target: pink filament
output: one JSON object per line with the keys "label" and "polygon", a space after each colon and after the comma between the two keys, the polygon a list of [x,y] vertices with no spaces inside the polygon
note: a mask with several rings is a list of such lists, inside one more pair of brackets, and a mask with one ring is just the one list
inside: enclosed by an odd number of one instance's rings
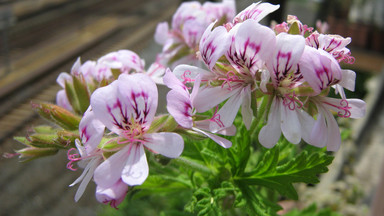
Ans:
{"label": "pink filament", "polygon": [[221,114],[217,114],[218,108],[218,106],[216,106],[216,109],[214,114],[209,120],[209,121],[214,122],[220,127],[223,128],[225,127],[223,123],[220,118],[221,118],[220,115]]}
{"label": "pink filament", "polygon": [[228,86],[227,90],[231,91],[232,89],[231,83],[229,82],[241,82],[241,81],[237,75],[234,75],[236,74],[232,71],[229,71],[228,73],[227,71],[226,78],[221,78],[217,79],[220,80],[224,81],[221,86],[223,89],[224,87],[224,85],[227,84]]}
{"label": "pink filament", "polygon": [[194,80],[187,76],[191,76],[192,72],[190,70],[186,70],[181,76],[182,80],[183,78],[183,82],[184,86],[187,82],[194,82]]}
{"label": "pink filament", "polygon": [[285,97],[283,101],[283,105],[287,107],[291,110],[295,110],[296,108],[301,109],[303,107],[303,103],[299,100],[294,92],[293,92],[292,96],[288,95],[285,95]]}
{"label": "pink filament", "polygon": [[348,118],[352,115],[351,114],[350,109],[353,107],[350,107],[348,101],[344,99],[343,99],[341,100],[340,101],[340,106],[335,105],[327,102],[323,102],[326,104],[336,108],[339,109],[338,114],[339,117]]}
{"label": "pink filament", "polygon": [[77,149],[76,148],[72,148],[67,151],[67,156],[68,160],[70,160],[67,164],[67,168],[73,171],[75,171],[78,169],[74,168],[73,167],[73,163],[78,161],[82,159],[78,153],[70,153],[74,150],[77,151]]}

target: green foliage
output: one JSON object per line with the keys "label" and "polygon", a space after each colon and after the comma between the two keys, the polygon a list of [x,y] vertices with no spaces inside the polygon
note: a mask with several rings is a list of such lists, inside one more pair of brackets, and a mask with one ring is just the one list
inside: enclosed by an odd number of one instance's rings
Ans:
{"label": "green foliage", "polygon": [[341,216],[341,215],[335,212],[333,212],[329,209],[327,208],[319,210],[317,208],[316,204],[313,204],[308,207],[302,210],[295,209],[284,215],[287,216]]}
{"label": "green foliage", "polygon": [[[124,206],[130,206],[140,200],[144,202],[151,202],[161,196],[165,200],[183,200],[184,204],[181,209],[179,201],[177,207],[165,205],[163,209],[151,215],[250,215],[272,216],[276,214],[282,208],[277,204],[280,199],[297,199],[298,195],[294,187],[294,183],[316,184],[319,180],[319,174],[327,172],[327,166],[333,161],[333,156],[326,153],[324,149],[320,149],[306,145],[293,145],[282,138],[274,148],[266,149],[253,140],[249,131],[242,125],[238,130],[237,135],[233,137],[225,137],[231,140],[233,144],[232,148],[225,149],[208,139],[198,140],[189,138],[185,140],[185,147],[182,156],[173,160],[157,155],[147,154],[150,168],[150,174],[147,180],[142,185],[132,188]],[[136,215],[130,214],[124,210],[124,215]],[[134,206],[138,209],[142,204]],[[237,119],[236,123],[241,124]]]}
{"label": "green foliage", "polygon": [[332,163],[333,157],[325,153],[317,152],[309,153],[308,151],[304,151],[286,163],[282,164],[279,163],[279,145],[266,152],[253,171],[245,174],[244,177],[237,178],[240,184],[257,185],[264,186],[275,190],[291,199],[298,199],[297,193],[292,183],[302,182],[312,184],[319,183],[318,174],[323,173],[328,171],[327,166]]}

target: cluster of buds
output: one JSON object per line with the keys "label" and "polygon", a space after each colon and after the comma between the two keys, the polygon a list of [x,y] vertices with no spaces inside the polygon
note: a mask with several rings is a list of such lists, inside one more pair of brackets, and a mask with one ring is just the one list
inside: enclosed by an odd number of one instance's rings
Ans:
{"label": "cluster of buds", "polygon": [[[42,116],[58,124],[64,131],[52,130],[47,134],[30,136],[31,140],[18,139],[36,150],[42,142],[49,154],[58,149],[67,149],[69,162],[67,168],[76,170],[74,163],[83,168],[83,174],[70,186],[81,183],[74,199],[79,200],[91,179],[97,184],[96,196],[99,201],[116,207],[124,198],[129,187],[142,184],[148,176],[149,170],[145,150],[171,158],[178,158],[182,153],[185,145],[181,134],[200,138],[208,137],[224,148],[231,148],[232,142],[216,134],[231,136],[236,135],[236,128],[233,124],[240,108],[244,126],[253,133],[257,133],[260,144],[268,148],[274,147],[282,135],[290,142],[296,144],[303,140],[311,145],[336,151],[341,145],[340,131],[333,113],[337,113],[339,117],[350,118],[362,117],[365,112],[365,102],[358,99],[347,99],[343,89],[354,90],[356,74],[350,70],[342,70],[340,64],[341,60],[352,64],[353,58],[346,46],[352,39],[320,33],[302,24],[295,16],[289,16],[286,23],[276,24],[272,28],[259,24],[260,20],[280,7],[267,3],[254,3],[235,16],[234,1],[229,0],[221,3],[206,3],[202,5],[197,2],[183,3],[173,17],[171,31],[166,23],[158,24],[155,40],[164,45],[163,52],[157,57],[161,59],[145,71],[144,62],[139,56],[131,51],[123,50],[105,55],[96,61],[88,61],[82,64],[77,60],[70,73],[62,73],[57,81],[64,89],[57,93],[57,105],[45,104],[35,105]],[[158,94],[156,83],[163,83],[171,89],[167,95],[167,107],[169,114],[157,116]],[[341,99],[327,97],[332,88]],[[48,134],[54,134],[54,139],[47,140]],[[211,110],[214,115],[206,115]]]}

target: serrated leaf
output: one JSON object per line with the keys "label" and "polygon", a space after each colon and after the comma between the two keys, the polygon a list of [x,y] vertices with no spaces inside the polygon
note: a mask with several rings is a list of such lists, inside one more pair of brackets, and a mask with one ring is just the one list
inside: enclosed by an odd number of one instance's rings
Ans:
{"label": "serrated leaf", "polygon": [[[328,171],[327,166],[333,161],[333,156],[328,155],[325,153],[316,152],[308,155],[308,152],[304,151],[296,157],[286,163],[281,165],[277,165],[278,158],[279,156],[277,146],[275,148],[268,150],[261,161],[259,166],[253,171],[244,175],[244,177],[237,178],[240,184],[257,185],[263,186],[278,191],[279,193],[292,199],[299,199],[296,191],[292,184],[294,183],[301,182],[314,184],[319,182],[318,175]],[[267,169],[263,167],[269,167]]]}

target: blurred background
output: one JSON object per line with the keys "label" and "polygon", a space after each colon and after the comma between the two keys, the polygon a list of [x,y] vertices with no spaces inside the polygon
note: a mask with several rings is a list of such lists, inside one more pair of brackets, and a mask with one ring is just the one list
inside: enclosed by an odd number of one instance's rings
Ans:
{"label": "blurred background", "polygon": [[[153,36],[157,23],[164,21],[170,21],[173,14],[182,1],[178,0],[54,0],[0,0],[0,155],[23,147],[11,138],[15,136],[25,136],[32,127],[44,123],[31,108],[30,102],[49,101],[54,103],[56,94],[60,88],[56,81],[58,74],[65,71],[69,72],[77,57],[81,56],[82,61],[93,60],[109,52],[127,48],[138,53],[146,62],[147,67],[154,61],[156,53],[161,52],[161,47],[153,42]],[[323,176],[320,184],[315,187],[297,185],[300,195],[300,201],[283,203],[289,208],[295,206],[299,207],[316,201],[318,205],[330,207],[346,215],[368,215],[379,216],[384,215],[384,174],[383,170],[384,146],[384,109],[383,105],[384,57],[384,0],[272,0],[267,2],[281,5],[279,10],[263,20],[264,25],[273,20],[280,22],[285,21],[288,14],[296,15],[303,24],[315,27],[318,20],[329,23],[329,33],[353,38],[349,47],[355,59],[355,64],[343,64],[342,68],[355,70],[357,74],[356,91],[347,93],[352,97],[364,99],[367,103],[367,114],[365,119],[340,121],[340,125],[350,128],[348,137],[338,152],[329,172]],[[17,158],[8,159],[0,157],[0,215],[96,215],[103,208],[94,198],[95,187],[91,183],[79,202],[75,203],[73,198],[77,188],[67,187],[81,174],[66,169],[67,158],[65,152],[58,155],[20,164]],[[238,13],[254,1],[247,0],[237,0],[236,4]]]}

